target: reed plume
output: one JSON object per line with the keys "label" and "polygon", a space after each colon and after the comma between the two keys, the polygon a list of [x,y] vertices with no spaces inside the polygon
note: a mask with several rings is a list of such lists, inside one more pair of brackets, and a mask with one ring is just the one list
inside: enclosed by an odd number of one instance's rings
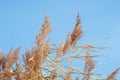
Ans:
{"label": "reed plume", "polygon": [[90,75],[93,74],[91,72],[93,68],[94,70],[94,62],[92,58],[94,57],[91,57],[90,52],[90,48],[88,44],[88,49],[86,55],[86,59],[84,69],[84,75],[82,80],[89,80],[90,79]]}
{"label": "reed plume", "polygon": [[119,67],[118,69],[116,69],[113,73],[112,71],[112,75],[111,73],[107,78],[107,80],[116,80],[115,77],[118,72],[120,69]]}
{"label": "reed plume", "polygon": [[81,28],[81,22],[79,14],[78,14],[76,19],[76,23],[74,29],[72,33],[70,32],[68,33],[67,38],[65,44],[63,51],[64,49],[63,53],[64,51],[64,53],[74,45],[78,42],[77,41],[81,38],[83,32]]}
{"label": "reed plume", "polygon": [[[81,28],[81,22],[79,14],[78,14],[76,19],[76,23],[74,29],[72,33],[70,32],[69,31],[65,42],[63,46],[63,44],[62,42],[62,46],[59,47],[57,53],[59,54],[62,53],[60,54],[65,55],[67,51],[77,43],[77,42],[81,37],[83,32]],[[59,50],[59,48],[60,48],[60,49]],[[63,49],[62,50],[62,48],[63,48]],[[61,51],[60,52],[60,50],[61,50]],[[60,53],[58,53],[58,52],[59,52]]]}

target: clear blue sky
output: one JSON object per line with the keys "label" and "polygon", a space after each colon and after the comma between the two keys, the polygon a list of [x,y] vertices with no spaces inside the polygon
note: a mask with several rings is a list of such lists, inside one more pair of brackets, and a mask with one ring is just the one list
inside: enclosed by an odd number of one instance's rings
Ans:
{"label": "clear blue sky", "polygon": [[[10,49],[11,48],[15,48],[19,46],[22,46],[22,51],[20,52],[24,52],[26,47],[30,48],[35,45],[35,38],[38,33],[40,28],[43,23],[45,14],[48,14],[50,19],[53,30],[49,37],[47,38],[51,39],[52,43],[59,43],[65,39],[68,31],[72,30],[75,24],[76,16],[79,11],[81,18],[83,27],[82,28],[84,32],[84,36],[83,37],[78,43],[78,45],[82,45],[86,43],[90,43],[107,37],[109,38],[108,40],[104,40],[93,45],[100,46],[110,47],[112,49],[108,49],[101,51],[99,51],[95,54],[107,54],[111,56],[109,57],[98,58],[101,60],[102,64],[98,64],[98,65],[100,69],[95,69],[100,73],[107,74],[112,72],[116,68],[120,67],[120,61],[119,63],[120,57],[120,51],[119,53],[120,47],[120,19],[120,0],[47,0],[0,0],[0,49],[5,52],[7,53]],[[120,73],[117,75],[120,76]]]}

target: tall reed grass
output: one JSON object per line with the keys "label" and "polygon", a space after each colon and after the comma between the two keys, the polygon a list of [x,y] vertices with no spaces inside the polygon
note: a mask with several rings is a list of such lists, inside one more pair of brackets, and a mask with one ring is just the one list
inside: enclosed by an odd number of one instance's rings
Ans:
{"label": "tall reed grass", "polygon": [[[94,58],[99,57],[96,55],[92,55],[91,53],[91,49],[94,48],[98,48],[94,46],[89,44],[88,44],[77,46],[76,45],[77,41],[82,38],[83,33],[81,25],[81,22],[79,14],[78,15],[76,19],[76,23],[72,32],[68,32],[68,33],[67,37],[65,41],[60,43],[59,45],[50,43],[50,40],[46,40],[47,37],[50,32],[51,32],[52,28],[49,21],[48,16],[45,17],[44,23],[41,28],[39,33],[36,38],[36,46],[29,50],[30,49],[26,49],[26,51],[24,55],[23,55],[21,60],[20,56],[22,55],[19,55],[20,51],[20,47],[19,47],[14,50],[10,50],[10,51],[7,56],[5,53],[1,51],[0,54],[0,80],[23,80],[115,80],[116,77],[115,77],[118,72],[120,69],[120,68],[117,69],[110,74],[104,79],[102,79],[100,78],[101,74],[94,73],[93,70],[95,67],[95,63]],[[74,64],[77,59],[77,64],[82,64],[83,68]],[[56,56],[55,57],[51,56],[52,54]],[[83,65],[81,62],[82,60],[84,63]]]}

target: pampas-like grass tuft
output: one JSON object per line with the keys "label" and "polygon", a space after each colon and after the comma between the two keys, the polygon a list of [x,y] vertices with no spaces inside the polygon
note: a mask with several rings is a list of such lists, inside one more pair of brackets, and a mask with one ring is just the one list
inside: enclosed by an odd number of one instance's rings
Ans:
{"label": "pampas-like grass tuft", "polygon": [[[77,41],[80,39],[81,39],[83,32],[81,28],[81,22],[79,14],[78,14],[75,26],[73,31],[72,32],[68,32],[67,38],[66,38],[65,42],[61,42],[60,44],[52,44],[51,45],[50,40],[45,41],[49,33],[51,32],[52,28],[49,20],[47,15],[45,18],[45,20],[43,26],[42,26],[38,35],[36,38],[36,46],[31,49],[26,49],[26,51],[24,55],[22,56],[22,60],[19,54],[20,48],[21,47],[16,48],[14,51],[12,50],[11,49],[7,56],[2,52],[0,52],[0,80],[42,80],[115,80],[115,77],[118,72],[120,69],[120,68],[119,68],[112,73],[105,79],[100,78],[100,74],[95,74],[93,71],[94,67],[95,69],[94,58],[99,57],[95,55],[91,55],[91,48],[96,48],[98,47],[93,47],[93,45],[84,45],[76,46]],[[83,69],[81,66],[77,66],[75,63],[84,65],[83,66]],[[56,57],[51,56],[51,54],[54,54]],[[84,64],[80,62],[82,61],[80,60],[84,61]],[[85,52],[82,51],[84,48]],[[74,61],[79,60],[76,62]]]}

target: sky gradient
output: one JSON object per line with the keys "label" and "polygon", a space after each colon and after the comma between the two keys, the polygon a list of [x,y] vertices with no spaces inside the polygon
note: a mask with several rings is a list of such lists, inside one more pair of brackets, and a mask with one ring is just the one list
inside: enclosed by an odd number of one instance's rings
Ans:
{"label": "sky gradient", "polygon": [[[82,28],[84,32],[84,34],[82,38],[78,43],[77,45],[83,45],[87,43],[93,43],[98,40],[101,40],[93,45],[97,46],[108,47],[110,49],[100,50],[95,53],[98,54],[103,55],[107,54],[110,56],[104,57],[99,58],[100,62],[102,62],[101,64],[97,64],[100,69],[96,69],[97,72],[105,74],[105,76],[110,73],[117,68],[120,67],[120,52],[119,54],[120,46],[120,42],[119,44],[120,38],[120,4],[120,0],[70,0],[58,0],[60,1],[54,0],[48,0],[50,1],[44,0],[0,0],[0,49],[6,53],[8,53],[11,48],[15,48],[19,46],[22,46],[21,53],[25,53],[24,52],[26,48],[30,48],[33,46],[35,46],[35,42],[36,36],[39,32],[40,28],[42,25],[44,20],[44,16],[47,14],[49,16],[50,20],[53,30],[48,37],[52,41],[50,42],[59,44],[62,41],[64,41],[68,32],[73,30],[76,21],[76,17],[79,12],[82,22]],[[119,80],[120,78],[120,72],[117,76]],[[103,39],[105,38],[110,38],[108,39]]]}

